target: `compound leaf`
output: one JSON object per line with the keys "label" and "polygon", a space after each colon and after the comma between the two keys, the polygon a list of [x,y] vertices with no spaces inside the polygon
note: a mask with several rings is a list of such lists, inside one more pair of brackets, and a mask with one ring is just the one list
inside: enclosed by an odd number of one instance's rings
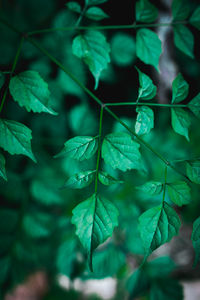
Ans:
{"label": "compound leaf", "polygon": [[161,42],[156,33],[151,30],[147,29],[143,28],[145,29],[140,29],[137,31],[136,40],[136,54],[140,60],[142,60],[144,63],[149,64],[153,66],[159,71],[159,59],[162,51]]}
{"label": "compound leaf", "polygon": [[197,7],[197,8],[193,13],[189,20],[190,24],[191,24],[199,30],[200,30],[200,6]]}
{"label": "compound leaf", "polygon": [[195,252],[196,255],[195,256],[194,266],[196,266],[199,261],[200,257],[200,217],[198,217],[193,224],[193,229],[191,238],[192,242]]}
{"label": "compound leaf", "polygon": [[142,192],[146,193],[150,195],[157,195],[161,193],[163,189],[163,184],[161,182],[155,181],[149,181],[142,185],[137,187],[138,190]]}
{"label": "compound leaf", "polygon": [[136,21],[139,22],[149,23],[153,22],[157,19],[158,15],[158,10],[150,1],[146,0],[140,0],[136,2]]}
{"label": "compound leaf", "polygon": [[94,179],[95,177],[95,172],[97,171],[84,171],[86,172],[81,172],[77,174],[75,174],[68,179],[63,186],[63,188],[70,187],[68,188],[77,189],[81,189],[90,185]]}
{"label": "compound leaf", "polygon": [[191,201],[190,189],[186,182],[182,181],[178,181],[173,183],[169,183],[167,184],[167,188],[169,195],[169,196],[172,202],[179,206],[185,205],[190,203]]}
{"label": "compound leaf", "polygon": [[172,12],[173,20],[179,21],[183,21],[184,20],[189,16],[190,12],[190,6],[187,0],[173,0],[172,5]]}
{"label": "compound leaf", "polygon": [[74,208],[73,213],[72,222],[76,227],[76,233],[80,240],[83,246],[86,250],[88,255],[90,269],[92,270],[92,255],[94,250],[109,237],[111,236],[113,231],[114,227],[118,225],[118,211],[114,205],[109,201],[95,194],[93,194],[90,198],[84,201]]}
{"label": "compound leaf", "polygon": [[44,112],[49,113],[54,115],[58,114],[50,108],[49,105],[50,94],[47,83],[41,77],[38,72],[34,71],[26,71],[19,74],[12,78],[9,85],[9,89],[12,96],[15,101],[21,106],[26,108],[28,112],[32,111],[37,113]]}
{"label": "compound leaf", "polygon": [[200,160],[196,160],[196,161],[187,162],[186,165],[186,171],[187,175],[191,181],[197,184],[200,184]]}
{"label": "compound leaf", "polygon": [[31,130],[27,127],[24,125],[18,122],[10,120],[2,119],[0,119],[0,147],[1,147],[6,151],[13,155],[14,154],[22,154],[27,156],[33,160],[35,162],[37,161],[36,160],[32,152],[31,147],[31,141],[32,137]]}
{"label": "compound leaf", "polygon": [[188,105],[190,109],[194,114],[196,117],[200,118],[200,93],[198,93],[188,104]]}
{"label": "compound leaf", "polygon": [[138,99],[145,100],[149,100],[155,97],[157,91],[157,87],[153,84],[153,82],[149,76],[142,72],[136,67],[137,72],[138,70],[139,78],[139,82],[140,86],[139,88]]}
{"label": "compound leaf", "polygon": [[140,145],[132,139],[130,135],[126,133],[114,133],[107,135],[104,139],[102,147],[102,156],[105,162],[105,163],[109,164],[115,169],[120,169],[121,171],[125,171],[131,169],[139,169],[141,166],[141,155],[139,151],[139,149]]}
{"label": "compound leaf", "polygon": [[185,54],[191,58],[194,58],[194,37],[190,30],[185,26],[181,24],[177,25],[176,25],[173,27],[174,31],[174,42],[176,47]]}
{"label": "compound leaf", "polygon": [[1,177],[5,180],[7,181],[7,178],[5,166],[5,160],[4,156],[0,153],[0,177]]}
{"label": "compound leaf", "polygon": [[172,126],[173,130],[177,133],[181,135],[185,136],[185,137],[189,142],[189,137],[188,132],[191,122],[190,117],[188,113],[189,112],[187,112],[181,108],[173,108],[172,110],[171,108]]}
{"label": "compound leaf", "polygon": [[172,103],[178,103],[182,101],[188,96],[189,90],[189,85],[184,79],[181,73],[180,72],[174,80],[173,79],[172,88]]}
{"label": "compound leaf", "polygon": [[103,20],[101,19],[109,18],[109,17],[101,8],[97,7],[93,6],[95,7],[92,7],[88,8],[85,14],[86,17],[93,20],[98,21]]}
{"label": "compound leaf", "polygon": [[123,181],[121,181],[117,179],[116,179],[107,173],[102,171],[101,170],[98,174],[98,178],[101,183],[107,186],[114,184],[121,183],[123,183]]}
{"label": "compound leaf", "polygon": [[150,131],[154,126],[154,113],[152,109],[146,106],[136,107],[137,117],[135,126],[135,130],[136,134],[141,135],[148,134]]}

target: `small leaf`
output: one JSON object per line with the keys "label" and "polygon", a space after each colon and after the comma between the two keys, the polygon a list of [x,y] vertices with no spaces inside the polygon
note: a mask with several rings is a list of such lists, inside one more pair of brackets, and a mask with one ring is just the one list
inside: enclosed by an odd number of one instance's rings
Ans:
{"label": "small leaf", "polygon": [[136,40],[136,54],[140,60],[142,60],[145,64],[149,64],[153,66],[159,71],[159,59],[162,51],[161,42],[156,33],[151,30],[147,29],[143,28],[145,29],[140,29],[137,31]]}
{"label": "small leaf", "polygon": [[82,161],[86,159],[90,159],[95,153],[97,150],[98,146],[98,142],[96,137],[84,136],[77,136],[65,142],[63,150],[55,156],[54,155],[55,158],[59,157],[63,157],[68,156],[72,158],[77,160]]}
{"label": "small leaf", "polygon": [[185,136],[185,138],[189,141],[188,131],[191,124],[190,116],[189,116],[188,112],[187,112],[181,108],[173,108],[172,110],[171,108],[172,126],[173,130],[177,133],[181,135]]}
{"label": "small leaf", "polygon": [[163,189],[163,184],[161,182],[155,181],[150,181],[140,186],[136,186],[138,187],[136,188],[142,192],[146,193],[150,195],[157,195],[161,193]]}
{"label": "small leaf", "polygon": [[198,93],[188,104],[189,108],[194,114],[196,117],[200,118],[200,93]]}
{"label": "small leaf", "polygon": [[180,72],[174,80],[173,79],[172,88],[172,103],[178,103],[182,101],[188,96],[189,90],[189,85],[184,79],[181,73]]}
{"label": "small leaf", "polygon": [[76,233],[80,240],[83,246],[86,250],[88,255],[90,269],[92,270],[92,257],[93,251],[109,237],[111,236],[113,231],[114,227],[118,225],[118,212],[115,206],[109,201],[103,198],[101,198],[94,193],[90,198],[84,201],[74,208],[73,213],[72,222],[76,227]]}
{"label": "small leaf", "polygon": [[176,47],[185,54],[191,58],[194,58],[194,37],[190,30],[185,26],[181,24],[177,25],[176,25],[173,27],[174,31],[174,42]]}
{"label": "small leaf", "polygon": [[97,31],[89,30],[91,31],[87,31],[84,35],[80,35],[74,38],[72,46],[72,50],[74,55],[75,55],[84,61],[88,66],[95,79],[95,89],[97,89],[99,81],[100,76],[102,71],[107,68],[107,65],[110,61],[110,57],[109,53],[110,51],[110,47],[108,43],[106,41],[105,36],[101,33]]}
{"label": "small leaf", "polygon": [[193,229],[191,238],[192,242],[195,252],[195,258],[194,265],[195,267],[198,263],[200,259],[200,217],[198,217],[195,221],[193,225]]}
{"label": "small leaf", "polygon": [[6,182],[7,180],[7,178],[5,166],[5,160],[4,156],[0,153],[0,177],[2,177]]}
{"label": "small leaf", "polygon": [[196,160],[196,161],[187,162],[186,165],[186,171],[187,175],[191,181],[197,184],[200,184],[200,160]]}
{"label": "small leaf", "polygon": [[146,257],[153,251],[159,247],[163,244],[170,241],[173,236],[177,235],[181,224],[180,220],[177,214],[173,208],[164,202],[163,204],[152,208],[143,213],[139,218],[139,228],[141,236],[144,246],[146,254]]}
{"label": "small leaf", "polygon": [[85,16],[90,19],[97,21],[99,21],[106,18],[110,18],[109,17],[101,8],[97,7],[93,6],[95,7],[91,7],[86,11]]}
{"label": "small leaf", "polygon": [[101,183],[107,186],[114,184],[123,183],[123,181],[118,180],[113,177],[107,173],[102,171],[101,170],[98,174],[98,178]]}
{"label": "small leaf", "polygon": [[86,172],[81,172],[77,174],[75,174],[68,179],[63,186],[63,188],[67,188],[68,187],[74,189],[81,189],[90,185],[94,179],[95,177],[95,172],[97,171],[84,171]]}
{"label": "small leaf", "polygon": [[190,24],[191,24],[199,30],[200,30],[200,6],[197,7],[197,8],[193,13],[189,20]]}
{"label": "small leaf", "polygon": [[77,13],[81,13],[81,8],[80,4],[74,1],[69,1],[71,2],[66,3],[67,8],[72,11]]}
{"label": "small leaf", "polygon": [[169,183],[167,184],[167,188],[169,195],[169,196],[172,202],[179,206],[185,205],[190,203],[191,201],[190,189],[186,182],[182,181],[178,181],[173,183]]}
{"label": "small leaf", "polygon": [[172,12],[173,20],[176,21],[181,21],[186,20],[190,13],[190,3],[186,0],[173,0],[172,7]]}
{"label": "small leaf", "polygon": [[136,67],[136,69],[138,72],[139,76],[139,80],[140,86],[139,88],[138,99],[145,100],[149,100],[155,97],[156,96],[157,88],[153,83],[153,82],[150,77],[146,75],[146,74],[142,72]]}
{"label": "small leaf", "polygon": [[36,160],[32,152],[31,147],[31,142],[30,142],[32,138],[31,131],[29,128],[22,124],[18,122],[10,120],[2,119],[0,119],[0,147],[1,147],[6,151],[13,155],[14,154],[22,154],[27,156],[33,160],[35,162],[37,161]]}
{"label": "small leaf", "polygon": [[141,135],[148,134],[154,126],[154,114],[152,109],[146,106],[136,107],[137,117],[135,126],[135,130],[136,134]]}
{"label": "small leaf", "polygon": [[118,168],[122,171],[124,171],[132,169],[139,169],[141,166],[141,155],[139,151],[139,149],[140,145],[132,139],[130,135],[126,133],[114,133],[106,136],[104,139],[102,147],[102,156],[106,164],[107,164],[111,165],[114,169]]}
{"label": "small leaf", "polygon": [[87,6],[92,5],[98,5],[106,2],[109,0],[85,0],[86,5],[89,5]]}
{"label": "small leaf", "polygon": [[166,300],[170,299],[177,300],[183,300],[184,298],[183,291],[183,287],[177,280],[170,278],[160,278],[155,281],[153,281],[150,290],[150,300]]}
{"label": "small leaf", "polygon": [[50,93],[48,87],[47,83],[41,77],[38,72],[34,71],[26,71],[19,74],[12,78],[9,85],[9,89],[12,96],[15,101],[21,106],[26,108],[28,112],[32,111],[37,113],[44,112],[49,113],[54,115],[58,114],[52,110],[49,106]]}
{"label": "small leaf", "polygon": [[146,0],[140,0],[136,2],[136,21],[139,22],[149,23],[153,22],[157,19],[158,15],[158,10],[150,1]]}

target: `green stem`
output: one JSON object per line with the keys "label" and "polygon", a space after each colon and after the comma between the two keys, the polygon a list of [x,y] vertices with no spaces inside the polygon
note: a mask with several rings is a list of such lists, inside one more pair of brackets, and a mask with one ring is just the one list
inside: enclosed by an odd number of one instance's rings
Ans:
{"label": "green stem", "polygon": [[99,126],[99,132],[98,149],[97,158],[96,169],[95,186],[95,194],[97,194],[98,184],[98,175],[99,171],[100,159],[101,149],[101,145],[102,129],[102,125],[103,115],[103,111],[104,107],[102,105],[101,107],[100,115]]}
{"label": "green stem", "polygon": [[118,103],[105,103],[105,105],[106,107],[111,106],[137,106],[135,105],[141,106],[145,105],[146,106],[154,106],[161,107],[178,108],[188,108],[188,105],[184,104],[169,104],[153,103],[145,102],[141,103],[137,102],[120,102]]}
{"label": "green stem", "polygon": [[167,175],[167,167],[165,167],[165,175],[163,187],[163,193],[162,206],[164,203],[166,191]]}

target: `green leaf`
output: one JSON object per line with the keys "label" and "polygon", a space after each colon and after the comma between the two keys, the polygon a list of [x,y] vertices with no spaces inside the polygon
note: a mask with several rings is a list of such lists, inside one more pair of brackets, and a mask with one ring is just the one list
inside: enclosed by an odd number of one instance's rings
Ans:
{"label": "green leaf", "polygon": [[32,138],[31,131],[29,128],[22,124],[18,122],[10,120],[2,119],[0,119],[0,147],[1,147],[6,151],[7,151],[11,154],[20,154],[25,155],[32,159],[35,163],[37,161],[36,160],[32,152],[31,147],[31,142],[30,142]]}
{"label": "green leaf", "polygon": [[90,269],[92,270],[92,257],[93,251],[109,237],[111,236],[113,231],[114,227],[118,225],[118,211],[114,205],[109,201],[103,198],[100,198],[98,195],[94,194],[89,198],[74,208],[73,213],[72,222],[76,227],[76,233],[80,240],[83,246],[86,250],[88,255]]}
{"label": "green leaf", "polygon": [[26,71],[19,74],[12,78],[9,85],[9,89],[12,96],[15,101],[21,106],[26,108],[28,112],[32,111],[37,113],[44,112],[49,113],[54,115],[58,114],[49,107],[50,94],[47,83],[42,79],[38,72],[34,71]]}
{"label": "green leaf", "polygon": [[154,22],[157,19],[158,15],[158,10],[150,1],[146,0],[140,0],[136,2],[136,20],[137,22],[148,23]]}
{"label": "green leaf", "polygon": [[114,134],[110,134],[105,137],[102,146],[102,156],[106,164],[108,164],[112,166],[112,168],[117,169],[115,168],[122,170],[120,171],[124,171],[132,169],[139,169],[141,166],[141,155],[139,151],[139,149],[140,145],[132,139],[130,135],[126,133],[112,133]]}
{"label": "green leaf", "polygon": [[153,83],[153,82],[150,77],[146,75],[146,74],[142,72],[136,67],[137,72],[138,70],[139,77],[139,81],[140,85],[138,95],[138,99],[145,100],[149,100],[155,97],[156,96],[157,88]]}
{"label": "green leaf", "polygon": [[196,117],[200,118],[200,93],[198,93],[188,104],[189,108],[194,114]]}
{"label": "green leaf", "polygon": [[167,184],[167,188],[171,201],[175,203],[176,205],[180,206],[189,204],[191,201],[190,189],[186,182],[182,181],[178,181],[176,182]]}
{"label": "green leaf", "polygon": [[173,26],[174,32],[174,42],[176,47],[185,54],[191,58],[194,58],[194,37],[190,30],[185,26],[181,24]]}
{"label": "green leaf", "polygon": [[134,61],[136,58],[136,47],[134,38],[130,35],[126,33],[120,32],[119,32],[114,35],[113,36],[111,40],[111,57],[113,62],[117,65],[121,67],[125,67],[131,65]]}
{"label": "green leaf", "polygon": [[192,242],[195,252],[195,257],[194,266],[196,266],[200,260],[200,217],[198,217],[193,224],[193,229],[191,238]]}
{"label": "green leaf", "polygon": [[153,251],[159,247],[163,244],[170,241],[173,236],[177,235],[181,225],[180,219],[174,209],[165,202],[163,204],[152,208],[143,213],[139,218],[139,228],[141,236],[144,246],[146,254],[146,257]]}
{"label": "green leaf", "polygon": [[137,189],[142,192],[146,193],[150,195],[157,195],[161,193],[163,189],[163,184],[161,182],[155,181],[150,181],[140,186],[137,186]]}
{"label": "green leaf", "polygon": [[109,53],[110,51],[110,47],[108,43],[106,41],[105,36],[101,33],[97,31],[89,30],[91,31],[87,31],[84,35],[80,35],[74,38],[72,46],[72,50],[74,55],[75,55],[84,61],[88,66],[95,79],[95,89],[97,89],[99,81],[100,76],[102,71],[107,68],[107,65],[110,61],[110,57]]}
{"label": "green leaf", "polygon": [[195,160],[197,161],[191,161],[186,163],[186,171],[187,175],[191,181],[197,184],[200,184],[200,160]]}
{"label": "green leaf", "polygon": [[162,51],[161,42],[156,33],[151,30],[147,29],[143,28],[145,29],[140,29],[137,31],[136,40],[136,54],[140,60],[142,60],[145,64],[149,64],[153,66],[159,71],[159,59]]}
{"label": "green leaf", "polygon": [[191,24],[199,30],[200,30],[200,6],[197,7],[197,8],[193,13],[189,20],[190,24]]}
{"label": "green leaf", "polygon": [[23,220],[23,225],[22,223],[23,228],[28,236],[35,239],[42,238],[47,238],[51,233],[50,227],[49,224],[51,220],[49,220],[49,215],[39,212],[36,213],[32,215],[27,213],[24,217]]}
{"label": "green leaf", "polygon": [[135,130],[136,134],[141,135],[148,134],[154,126],[154,113],[152,109],[146,106],[141,106],[136,108],[137,116],[135,127]]}
{"label": "green leaf", "polygon": [[87,6],[92,5],[98,5],[106,2],[109,0],[85,0],[86,5],[89,5]]}
{"label": "green leaf", "polygon": [[182,101],[188,96],[189,90],[189,85],[184,79],[181,73],[180,72],[174,80],[173,79],[172,88],[172,103],[178,103]]}
{"label": "green leaf", "polygon": [[63,186],[63,188],[67,188],[68,187],[74,189],[81,189],[90,185],[94,179],[95,177],[95,172],[97,171],[84,171],[86,172],[81,172],[77,174],[75,174],[68,179]]}
{"label": "green leaf", "polygon": [[152,283],[150,291],[150,300],[170,300],[168,299],[175,300],[183,300],[183,288],[181,284],[178,281],[171,278],[160,278]]}
{"label": "green leaf", "polygon": [[190,13],[190,3],[186,0],[173,0],[172,7],[172,12],[173,20],[176,21],[181,21],[186,20]]}
{"label": "green leaf", "polygon": [[153,260],[148,263],[146,272],[151,279],[159,278],[158,279],[162,277],[162,278],[167,276],[171,273],[173,272],[176,267],[175,263],[174,262],[171,258],[167,256],[162,256],[164,257],[159,257]]}
{"label": "green leaf", "polygon": [[116,179],[107,173],[102,171],[101,170],[98,174],[98,178],[101,183],[107,186],[114,184],[123,183],[123,181],[121,181],[117,179]]}
{"label": "green leaf", "polygon": [[61,197],[58,192],[58,190],[52,187],[52,184],[50,185],[44,183],[44,182],[37,180],[33,180],[31,183],[31,193],[35,200],[44,205],[50,206],[53,205],[61,205],[63,202]]}
{"label": "green leaf", "polygon": [[72,11],[77,13],[81,13],[81,8],[80,4],[74,1],[69,1],[71,2],[66,3],[67,8]]}
{"label": "green leaf", "polygon": [[171,115],[172,121],[171,119],[172,124],[172,127],[175,132],[181,135],[185,136],[185,137],[189,142],[189,138],[188,131],[191,124],[190,116],[189,116],[188,112],[187,112],[181,108],[175,108],[171,109]]}
{"label": "green leaf", "polygon": [[103,20],[101,19],[109,18],[109,17],[101,8],[97,7],[93,6],[95,7],[91,7],[88,9],[87,10],[85,14],[86,17],[93,20],[98,21]]}
{"label": "green leaf", "polygon": [[63,150],[61,152],[54,156],[55,158],[59,157],[63,157],[68,156],[72,158],[77,160],[82,161],[86,159],[90,159],[96,152],[98,147],[98,144],[97,137],[83,136],[77,136],[65,142]]}
{"label": "green leaf", "polygon": [[4,156],[0,153],[0,177],[1,177],[5,180],[7,181],[7,178],[5,166],[5,160]]}
{"label": "green leaf", "polygon": [[0,271],[1,269],[0,276],[0,285],[1,285],[5,282],[8,275],[9,270],[11,266],[11,262],[10,257],[4,257],[0,259]]}
{"label": "green leaf", "polygon": [[129,292],[131,295],[131,299],[134,299],[142,294],[148,289],[149,285],[149,279],[144,269],[140,268],[139,267],[128,279],[127,284],[127,288]]}

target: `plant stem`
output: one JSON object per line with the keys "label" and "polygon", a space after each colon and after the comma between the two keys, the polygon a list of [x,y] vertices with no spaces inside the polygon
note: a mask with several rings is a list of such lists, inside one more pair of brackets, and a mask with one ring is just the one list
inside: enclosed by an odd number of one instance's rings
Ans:
{"label": "plant stem", "polygon": [[146,106],[154,106],[161,107],[178,108],[188,108],[188,105],[184,104],[166,104],[156,103],[142,102],[144,103],[136,102],[120,102],[118,103],[105,103],[105,105],[106,107],[111,106],[137,106],[135,105],[141,106],[145,105]]}
{"label": "plant stem", "polygon": [[163,187],[163,193],[162,206],[164,203],[166,191],[166,187],[167,177],[167,165],[165,168],[165,175]]}
{"label": "plant stem", "polygon": [[101,149],[101,145],[102,129],[102,125],[103,115],[103,111],[104,107],[102,105],[101,107],[100,114],[99,127],[99,131],[98,148],[97,158],[96,169],[95,186],[95,194],[97,194],[98,184],[98,175],[99,171],[100,159]]}

